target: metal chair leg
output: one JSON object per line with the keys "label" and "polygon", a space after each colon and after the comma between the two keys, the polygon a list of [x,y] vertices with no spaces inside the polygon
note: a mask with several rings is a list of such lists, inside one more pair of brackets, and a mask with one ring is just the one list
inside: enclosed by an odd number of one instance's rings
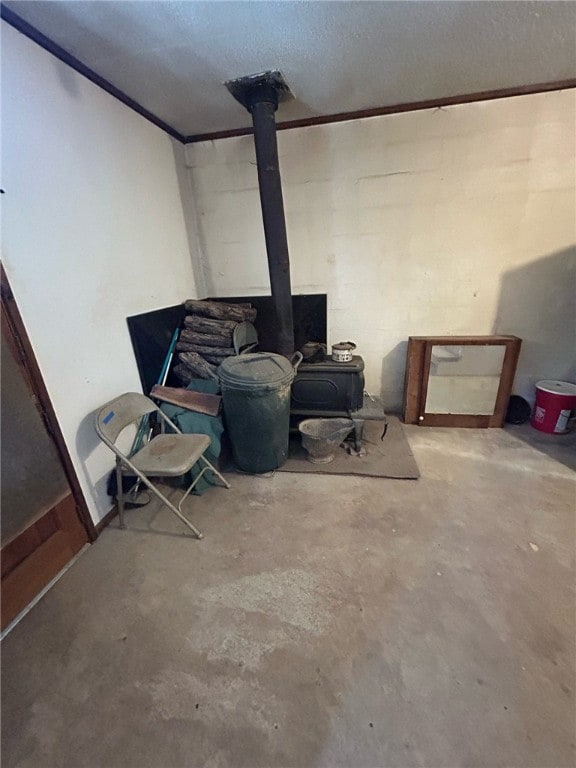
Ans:
{"label": "metal chair leg", "polygon": [[[208,471],[212,471],[220,480],[225,487],[229,489],[230,485],[221,474],[204,456],[199,456],[205,465],[180,500],[177,508],[165,495],[161,493],[151,481],[142,473],[132,466],[128,466],[129,471],[136,475],[146,487],[154,493],[195,535],[199,539],[203,539],[203,534],[191,523],[186,518],[182,513],[181,508],[182,504],[194,488],[203,475]],[[124,502],[123,493],[118,493],[118,508],[121,528],[125,528],[124,521]],[[121,467],[122,463],[121,459],[117,457],[117,478],[119,490],[122,488],[122,471]]]}
{"label": "metal chair leg", "polygon": [[[196,538],[202,539],[203,535],[193,524],[189,522],[167,497],[159,491],[156,487],[145,475],[134,468],[129,467],[131,473],[134,473],[146,486],[155,495],[193,532]],[[118,494],[118,509],[120,521],[119,528],[125,528],[124,517],[124,501],[123,494]],[[121,484],[122,478],[121,468],[119,481]],[[117,479],[118,477],[118,464],[117,466]]]}
{"label": "metal chair leg", "polygon": [[178,504],[178,508],[181,512],[183,503],[206,472],[211,471],[221,480],[225,487],[229,489],[230,487],[229,483],[224,478],[206,458],[203,455],[199,457],[206,465],[201,470],[181,498]]}
{"label": "metal chair leg", "polygon": [[200,458],[207,466],[221,481],[226,488],[230,490],[230,485],[216,468],[202,455]]}
{"label": "metal chair leg", "polygon": [[172,511],[195,535],[199,539],[203,539],[203,534],[190,522],[186,519],[179,509],[176,508],[169,499],[156,488],[145,476],[141,476],[142,482]]}
{"label": "metal chair leg", "polygon": [[116,464],[117,504],[119,520],[119,529],[125,529],[124,510],[123,476],[121,459],[116,455]]}

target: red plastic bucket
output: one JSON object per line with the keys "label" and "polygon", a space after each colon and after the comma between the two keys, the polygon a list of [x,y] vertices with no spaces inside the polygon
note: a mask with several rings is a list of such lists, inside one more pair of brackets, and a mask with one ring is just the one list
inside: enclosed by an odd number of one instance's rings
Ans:
{"label": "red plastic bucket", "polygon": [[536,400],[531,422],[532,426],[538,430],[551,434],[565,434],[568,430],[568,422],[572,413],[576,408],[576,384],[560,381],[546,380],[536,383]]}

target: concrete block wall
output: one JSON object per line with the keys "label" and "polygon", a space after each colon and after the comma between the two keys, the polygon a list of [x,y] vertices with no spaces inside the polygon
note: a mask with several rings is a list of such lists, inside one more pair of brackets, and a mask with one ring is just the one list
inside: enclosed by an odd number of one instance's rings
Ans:
{"label": "concrete block wall", "polygon": [[[354,339],[366,362],[367,386],[371,392],[381,393],[389,410],[401,407],[406,345],[408,335],[516,333],[525,339],[515,390],[532,398],[534,381],[542,377],[574,378],[576,374],[573,292],[575,279],[574,148],[576,104],[573,90],[519,97],[278,132],[294,293],[327,292],[329,342]],[[190,144],[185,151],[195,200],[201,268],[206,294],[217,296],[270,293],[252,136]]]}

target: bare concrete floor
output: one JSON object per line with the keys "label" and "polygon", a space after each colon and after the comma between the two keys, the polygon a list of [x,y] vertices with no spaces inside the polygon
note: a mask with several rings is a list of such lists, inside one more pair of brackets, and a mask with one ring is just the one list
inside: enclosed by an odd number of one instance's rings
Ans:
{"label": "bare concrete floor", "polygon": [[575,686],[573,565],[575,493],[574,438],[542,439],[528,429],[482,430],[406,429],[422,473],[420,481],[279,474],[269,479],[232,475],[233,491],[215,490],[191,502],[192,515],[207,537],[201,542],[182,537],[178,521],[157,508],[129,512],[129,532],[110,527],[3,642],[3,766],[80,768],[276,766],[321,767],[561,767],[574,765]]}

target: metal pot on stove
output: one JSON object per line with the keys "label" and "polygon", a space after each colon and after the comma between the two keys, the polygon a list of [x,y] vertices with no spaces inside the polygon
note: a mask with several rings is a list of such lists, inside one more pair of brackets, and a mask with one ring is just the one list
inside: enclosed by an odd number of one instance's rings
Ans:
{"label": "metal pot on stove", "polygon": [[351,362],[353,358],[353,352],[356,348],[356,344],[350,341],[340,342],[332,345],[332,361],[342,363]]}
{"label": "metal pot on stove", "polygon": [[327,349],[325,344],[313,341],[308,341],[301,347],[300,352],[304,360],[314,362],[318,359],[322,359],[326,353]]}

